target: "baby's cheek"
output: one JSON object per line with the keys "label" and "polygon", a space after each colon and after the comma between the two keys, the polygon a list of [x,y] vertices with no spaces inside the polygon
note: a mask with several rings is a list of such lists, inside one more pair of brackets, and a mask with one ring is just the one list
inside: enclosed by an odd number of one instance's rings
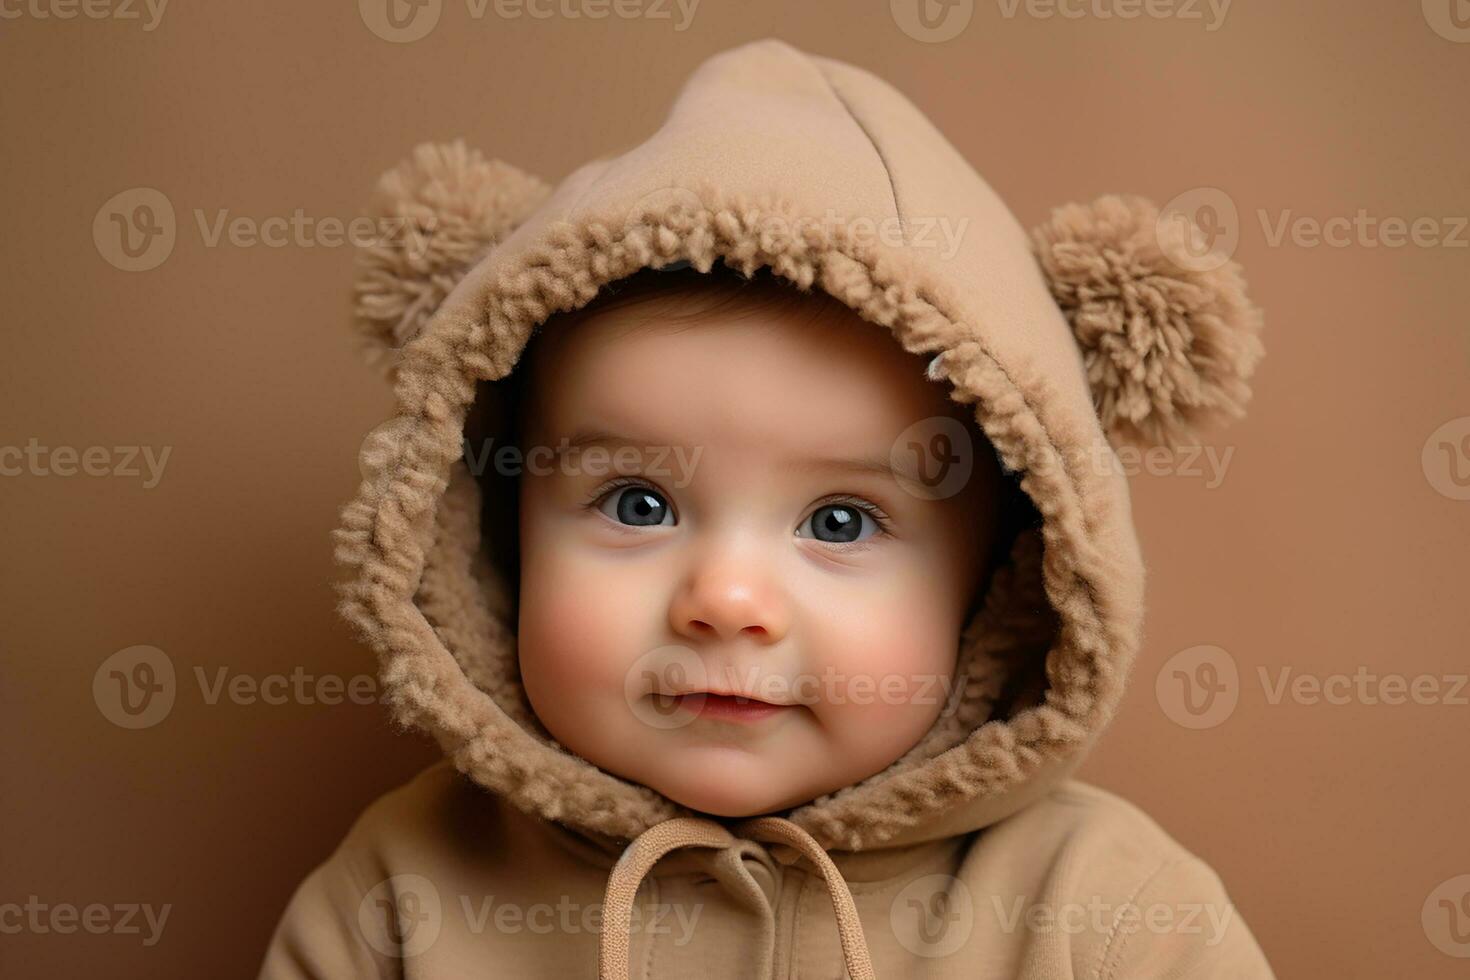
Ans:
{"label": "baby's cheek", "polygon": [[522,582],[519,642],[521,666],[528,683],[544,693],[554,692],[570,701],[586,701],[622,689],[623,679],[637,657],[639,628],[630,613],[638,608],[616,583],[571,565],[549,569]]}
{"label": "baby's cheek", "polygon": [[[900,755],[929,728],[944,706],[947,691],[951,688],[957,645],[957,631],[944,614],[924,609],[921,599],[915,595],[913,604],[893,600],[870,608],[840,637],[824,638],[821,647],[829,653],[818,667],[819,673],[829,667],[840,683],[830,686],[832,702],[827,708],[831,724],[852,738],[888,747]],[[889,744],[907,742],[895,749]]]}

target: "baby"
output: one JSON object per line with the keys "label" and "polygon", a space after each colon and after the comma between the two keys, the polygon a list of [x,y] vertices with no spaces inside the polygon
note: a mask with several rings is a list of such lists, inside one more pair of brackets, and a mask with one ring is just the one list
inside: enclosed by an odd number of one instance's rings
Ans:
{"label": "baby", "polygon": [[[994,456],[968,442],[953,449],[975,473],[948,496],[924,492],[918,467],[935,462],[907,448],[929,430],[974,431],[917,357],[837,302],[759,280],[734,286],[709,274],[632,284],[632,293],[554,327],[530,356],[526,445],[574,447],[521,486],[519,662],[523,684],[537,717],[563,746],[609,772],[649,787],[692,810],[741,817],[789,808],[870,777],[909,750],[937,721],[955,669],[958,637],[979,587],[994,530],[998,479]],[[594,445],[621,455],[623,473],[578,461]],[[665,447],[691,450],[687,474],[656,463]]]}
{"label": "baby", "polygon": [[1126,488],[1108,443],[1179,445],[1201,426],[1241,414],[1261,344],[1237,265],[1201,251],[1198,229],[1133,197],[1062,208],[1030,236],[918,110],[870,73],[766,40],[713,57],[688,82],[663,129],[637,148],[584,166],[553,188],[459,145],[427,145],[381,180],[375,208],[418,234],[365,252],[357,285],[358,327],[394,382],[400,413],[364,443],[364,483],[344,512],[338,555],[354,572],[341,608],[375,650],[395,718],[433,734],[449,758],[374,804],[290,900],[260,976],[761,977],[1271,977],[1270,967],[1216,875],[1133,806],[1069,777],[1114,712],[1140,639],[1143,578]]}

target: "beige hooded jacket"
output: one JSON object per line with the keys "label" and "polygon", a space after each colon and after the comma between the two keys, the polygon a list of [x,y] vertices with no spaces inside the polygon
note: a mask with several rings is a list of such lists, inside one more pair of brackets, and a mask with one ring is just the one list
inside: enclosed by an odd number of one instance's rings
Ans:
{"label": "beige hooded jacket", "polygon": [[[1269,978],[1271,969],[1217,876],[1130,804],[1068,778],[1113,713],[1140,640],[1144,580],[1125,483],[1110,443],[1183,444],[1199,425],[1241,414],[1260,349],[1260,313],[1246,300],[1238,266],[1211,251],[1192,221],[1128,196],[1061,208],[1029,237],[983,180],[913,105],[872,73],[767,39],[714,56],[688,80],[664,125],[643,144],[579,168],[555,188],[458,145],[423,147],[380,182],[375,215],[402,219],[411,233],[366,251],[357,286],[358,327],[395,382],[399,414],[364,443],[362,488],[344,510],[338,555],[353,571],[342,609],[379,654],[383,685],[398,720],[435,735],[449,759],[374,804],[292,897],[266,955],[261,977],[791,977],[1080,978]],[[466,422],[512,369],[536,325],[642,269],[686,262],[706,273],[718,259],[749,274],[765,266],[803,288],[821,289],[889,330],[967,405],[1040,516],[1019,534],[959,644],[958,684],[935,728],[884,772],[783,814],[744,821],[703,817],[564,751],[539,725],[519,686],[510,595],[463,451]]]}

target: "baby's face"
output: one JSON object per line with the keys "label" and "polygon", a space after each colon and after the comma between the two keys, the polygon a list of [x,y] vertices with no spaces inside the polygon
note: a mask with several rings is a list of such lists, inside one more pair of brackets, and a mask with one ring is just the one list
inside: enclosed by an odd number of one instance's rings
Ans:
{"label": "baby's face", "polygon": [[[924,493],[915,467],[937,465],[910,446],[934,447],[934,432],[955,433],[968,410],[948,400],[942,385],[923,377],[924,359],[904,352],[886,331],[845,310],[813,320],[809,306],[750,317],[724,311],[678,327],[630,322],[626,310],[592,314],[563,334],[548,332],[535,359],[521,496],[519,655],[524,687],[541,722],[564,747],[601,767],[694,809],[722,816],[745,816],[788,808],[878,773],[913,746],[938,718],[952,684],[960,628],[980,580],[993,522],[997,475],[992,452],[969,440],[949,446],[970,458],[970,478]],[[916,476],[912,490],[884,468],[895,462]]]}

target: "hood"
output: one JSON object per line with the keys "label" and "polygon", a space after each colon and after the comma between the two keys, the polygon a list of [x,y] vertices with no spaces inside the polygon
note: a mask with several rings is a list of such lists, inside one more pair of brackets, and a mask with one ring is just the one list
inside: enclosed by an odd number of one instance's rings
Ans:
{"label": "hood", "polygon": [[750,274],[765,267],[801,288],[825,291],[929,361],[929,374],[966,405],[1040,518],[1018,534],[962,636],[954,698],[932,730],[906,755],[875,776],[782,814],[821,848],[853,851],[925,841],[982,827],[1016,811],[1066,777],[1112,718],[1140,641],[1145,578],[1115,444],[1187,444],[1199,427],[1241,414],[1260,349],[1260,313],[1246,300],[1238,266],[1204,252],[1190,215],[1162,214],[1142,198],[1115,196],[1061,208],[1029,235],[971,166],[906,98],[870,72],[766,39],[713,56],[687,80],[661,129],[628,151],[583,165],[554,187],[461,144],[425,145],[380,180],[371,213],[400,221],[409,233],[364,249],[357,272],[356,325],[365,348],[394,384],[398,412],[363,445],[363,484],[343,512],[337,555],[350,571],[340,608],[379,655],[382,684],[397,720],[433,734],[459,771],[523,810],[597,837],[626,842],[688,811],[654,791],[612,775],[561,748],[537,722],[519,685],[511,595],[494,555],[508,543],[481,522],[485,501],[463,458],[466,420],[511,375],[530,336],[550,315],[583,307],[604,288],[641,270],[684,262],[705,273],[718,261]]}

